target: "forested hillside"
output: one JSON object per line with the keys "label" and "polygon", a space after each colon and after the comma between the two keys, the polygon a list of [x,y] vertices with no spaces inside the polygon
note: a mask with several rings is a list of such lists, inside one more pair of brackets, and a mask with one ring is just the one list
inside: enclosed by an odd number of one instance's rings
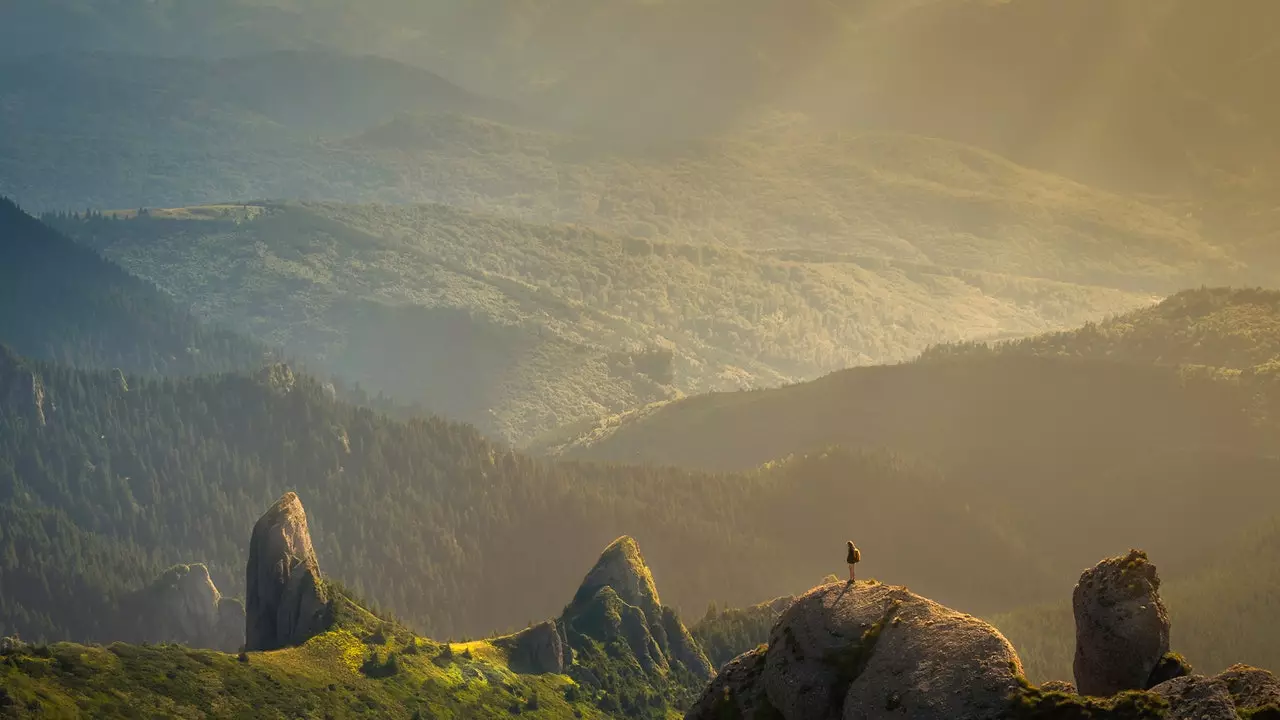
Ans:
{"label": "forested hillside", "polygon": [[932,347],[922,355],[922,360],[944,360],[953,356],[1012,355],[1094,358],[1172,366],[1202,366],[1230,374],[1246,372],[1252,375],[1265,375],[1273,371],[1272,365],[1280,358],[1280,291],[1259,289],[1205,288],[1180,292],[1157,305],[1088,324],[1082,328],[995,344],[965,343]]}
{"label": "forested hillside", "polygon": [[259,366],[267,356],[263,347],[224,330],[205,325],[174,305],[171,299],[146,282],[137,279],[95,253],[75,243],[23,212],[10,200],[0,197],[0,342],[23,354],[79,367],[119,368],[128,373],[195,374]]}
{"label": "forested hillside", "polygon": [[[0,714],[7,718],[52,717],[134,718],[139,716],[235,718],[273,716],[342,718],[357,717],[458,720],[510,718],[627,718],[631,720],[669,720],[691,705],[713,670],[674,610],[663,605],[635,540],[624,537],[609,545],[560,615],[514,634],[460,643],[425,638],[399,622],[372,613],[341,584],[321,575],[307,537],[308,574],[324,620],[294,642],[268,651],[248,646],[235,655],[175,644],[112,644],[28,643],[16,637],[0,637]],[[298,515],[306,516],[296,495],[282,497]],[[278,521],[275,505],[263,519]],[[170,598],[180,605],[188,598]]]}
{"label": "forested hillside", "polygon": [[1009,332],[1027,334],[1076,322],[1141,302],[1139,294],[920,262],[752,251],[622,235],[565,225],[538,225],[436,206],[243,205],[148,212],[125,219],[48,216],[47,220],[166,290],[201,313],[370,388],[473,424],[496,437],[520,443],[566,424],[587,422],[680,394],[774,385],[857,364],[906,359],[929,343]]}
{"label": "forested hillside", "polygon": [[[839,452],[798,459],[765,471],[733,475],[548,462],[501,450],[470,428],[431,418],[400,422],[335,401],[317,381],[277,365],[254,376],[224,375],[182,380],[127,378],[127,387],[110,373],[86,373],[6,356],[0,422],[0,506],[8,519],[0,528],[0,579],[6,588],[2,631],[37,638],[111,639],[114,630],[85,608],[110,607],[175,563],[205,561],[223,594],[240,595],[247,533],[259,510],[288,488],[310,498],[312,536],[329,574],[436,637],[488,633],[552,614],[563,604],[565,589],[596,548],[625,532],[641,541],[671,604],[702,609],[710,600],[742,605],[807,586],[840,565],[839,549],[852,526],[879,549],[866,565],[969,607],[999,610],[1041,595],[1047,575],[993,526],[964,510],[953,490],[927,468],[886,455]],[[988,559],[977,571],[943,561],[943,554],[959,549]],[[911,527],[938,541],[893,542]],[[912,512],[898,516],[879,510],[909,502]],[[742,572],[743,557],[749,557],[754,572]]]}

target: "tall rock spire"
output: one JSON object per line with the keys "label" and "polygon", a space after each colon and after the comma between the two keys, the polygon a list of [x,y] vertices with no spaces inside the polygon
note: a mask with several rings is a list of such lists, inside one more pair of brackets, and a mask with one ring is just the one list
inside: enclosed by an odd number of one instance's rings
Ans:
{"label": "tall rock spire", "polygon": [[297,495],[289,491],[256,522],[252,535],[246,572],[246,649],[251,650],[270,650],[299,644],[330,627],[331,612],[309,533],[305,511]]}

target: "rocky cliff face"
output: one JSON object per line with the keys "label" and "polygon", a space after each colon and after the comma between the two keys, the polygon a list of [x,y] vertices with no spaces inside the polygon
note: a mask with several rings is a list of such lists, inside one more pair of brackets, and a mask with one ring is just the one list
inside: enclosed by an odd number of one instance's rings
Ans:
{"label": "rocky cliff face", "polygon": [[572,662],[572,651],[568,646],[563,627],[557,621],[547,621],[531,627],[509,639],[505,644],[510,650],[509,665],[515,672],[529,674],[564,673],[567,665]]}
{"label": "rocky cliff face", "polygon": [[1147,689],[1156,667],[1169,651],[1170,620],[1159,594],[1160,580],[1155,567],[1142,551],[1134,550],[1124,556],[1108,559],[1083,573],[1073,592],[1073,604],[1076,620],[1075,684],[1080,694],[1104,697],[1126,690]]}
{"label": "rocky cliff face", "polygon": [[167,571],[148,588],[137,595],[129,604],[135,617],[133,621],[142,641],[154,643],[168,642],[227,652],[236,652],[244,642],[244,606],[239,601],[222,597],[203,564],[177,565]]}
{"label": "rocky cliff face", "polygon": [[329,627],[332,621],[331,612],[308,530],[305,512],[297,495],[291,492],[285,495],[259,519],[253,530],[246,572],[246,615],[245,626],[246,648],[250,650],[269,650],[300,644]]}

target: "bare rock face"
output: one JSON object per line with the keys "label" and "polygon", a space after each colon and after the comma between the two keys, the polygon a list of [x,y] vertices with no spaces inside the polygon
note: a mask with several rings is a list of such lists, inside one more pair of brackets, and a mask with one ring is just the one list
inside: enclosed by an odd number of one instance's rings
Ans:
{"label": "bare rock face", "polygon": [[699,700],[686,715],[686,720],[720,720],[724,718],[745,718],[769,717],[772,709],[761,681],[765,668],[765,650],[763,646],[737,657],[725,665]]}
{"label": "bare rock face", "polygon": [[1076,685],[1082,695],[1107,697],[1123,691],[1145,689],[1157,666],[1169,651],[1170,620],[1159,594],[1160,581],[1155,567],[1142,551],[1134,550],[1125,556],[1107,559],[1082,574],[1073,594],[1073,605],[1076,623],[1076,648],[1074,667]]}
{"label": "bare rock face", "polygon": [[1238,710],[1251,710],[1271,706],[1280,707],[1280,680],[1270,671],[1243,665],[1234,665],[1215,678],[1225,684],[1231,696],[1233,703]]}
{"label": "bare rock face", "polygon": [[1161,697],[1169,703],[1168,720],[1239,720],[1228,686],[1220,679],[1201,676],[1184,676],[1165,682],[1151,689],[1152,693]]}
{"label": "bare rock face", "polygon": [[246,572],[246,649],[251,650],[270,650],[299,644],[327,629],[331,623],[331,613],[307,525],[305,512],[297,495],[289,491],[260,518],[253,529]]}
{"label": "bare rock face", "polygon": [[510,667],[518,673],[531,674],[564,673],[566,665],[567,644],[564,640],[561,627],[555,621],[548,621],[529,628],[517,634],[511,641],[511,655],[509,661]]}
{"label": "bare rock face", "polygon": [[631,537],[625,536],[616,540],[607,547],[581,584],[575,599],[592,597],[601,588],[610,586],[622,601],[656,617],[660,614],[661,602],[651,574],[640,553],[638,543]]}
{"label": "bare rock face", "polygon": [[921,720],[955,720],[1002,717],[1020,686],[1021,664],[1011,644],[993,627],[973,617],[949,609],[899,587],[861,583],[856,586],[841,582],[818,587],[798,599],[785,611],[771,633],[761,680],[769,702],[786,720],[909,718]]}
{"label": "bare rock face", "polygon": [[1072,682],[1056,681],[1047,681],[1040,686],[1040,690],[1045,693],[1056,692],[1068,695],[1078,695],[1077,690]]}

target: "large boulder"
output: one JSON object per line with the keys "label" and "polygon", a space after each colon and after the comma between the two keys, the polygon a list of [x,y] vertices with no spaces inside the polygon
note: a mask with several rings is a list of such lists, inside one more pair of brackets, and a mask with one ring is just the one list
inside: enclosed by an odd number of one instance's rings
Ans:
{"label": "large boulder", "polygon": [[1020,686],[1021,664],[1012,646],[995,628],[971,616],[956,612],[901,588],[876,584],[842,582],[818,587],[793,602],[772,630],[761,680],[769,702],[786,720],[913,718],[921,720],[955,720],[1002,717]]}
{"label": "large boulder", "polygon": [[697,702],[686,715],[686,720],[721,720],[725,718],[767,718],[772,710],[761,679],[765,669],[765,649],[763,646],[740,655],[726,664]]}
{"label": "large boulder", "polygon": [[1126,690],[1146,689],[1153,672],[1169,651],[1170,621],[1159,594],[1160,580],[1155,567],[1141,550],[1133,550],[1124,556],[1107,559],[1082,574],[1073,592],[1073,606],[1076,624],[1076,649],[1074,661],[1075,684],[1082,695],[1107,697]]}
{"label": "large boulder", "polygon": [[252,534],[246,571],[245,641],[247,650],[269,650],[300,644],[331,626],[331,611],[308,530],[306,514],[297,495],[289,491],[258,520]]}
{"label": "large boulder", "polygon": [[1151,692],[1168,702],[1169,708],[1165,717],[1169,720],[1239,720],[1227,683],[1217,678],[1193,675],[1173,679],[1152,688]]}

